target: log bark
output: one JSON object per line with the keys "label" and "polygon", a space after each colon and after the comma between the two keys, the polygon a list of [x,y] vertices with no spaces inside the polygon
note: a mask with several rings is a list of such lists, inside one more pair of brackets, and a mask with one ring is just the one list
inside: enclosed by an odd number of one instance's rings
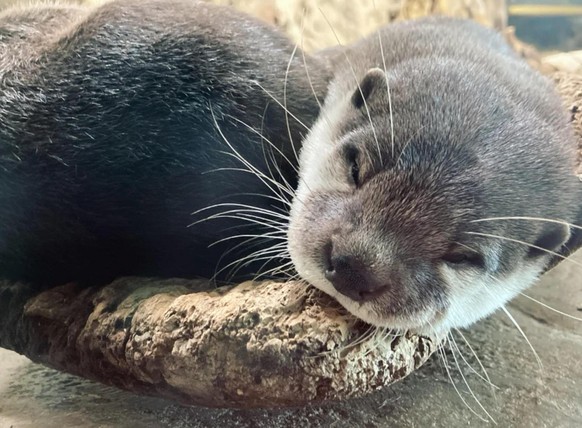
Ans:
{"label": "log bark", "polygon": [[24,285],[3,283],[0,287],[0,346],[12,349],[48,366],[134,392],[165,397],[186,403],[215,407],[266,407],[293,406],[363,395],[401,379],[425,362],[436,347],[430,339],[409,335],[388,340],[383,332],[370,334],[369,327],[350,316],[332,299],[299,282],[246,284],[200,292],[209,284],[194,281],[123,278],[105,287],[80,290],[72,283],[36,295]]}

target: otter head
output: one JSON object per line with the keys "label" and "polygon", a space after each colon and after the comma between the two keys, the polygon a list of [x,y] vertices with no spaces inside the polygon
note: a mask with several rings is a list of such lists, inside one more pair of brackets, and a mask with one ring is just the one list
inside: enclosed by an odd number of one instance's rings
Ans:
{"label": "otter head", "polygon": [[[550,154],[556,147],[544,149],[541,143],[556,139],[556,130],[532,125],[540,121],[534,116],[515,108],[511,96],[496,88],[476,69],[470,78],[447,63],[420,66],[412,63],[388,74],[377,68],[366,71],[350,89],[345,81],[332,83],[321,115],[304,142],[300,158],[300,183],[292,205],[287,244],[295,267],[304,279],[335,298],[354,315],[374,325],[415,331],[421,334],[441,334],[452,328],[466,326],[492,312],[533,282],[543,270],[550,251],[558,250],[569,237],[569,227],[560,223],[512,221],[479,221],[491,217],[516,216],[557,217],[552,209],[564,204],[556,194],[559,181],[569,174],[567,152]],[[546,155],[561,157],[556,163],[543,160]],[[534,163],[526,152],[536,150]]]}

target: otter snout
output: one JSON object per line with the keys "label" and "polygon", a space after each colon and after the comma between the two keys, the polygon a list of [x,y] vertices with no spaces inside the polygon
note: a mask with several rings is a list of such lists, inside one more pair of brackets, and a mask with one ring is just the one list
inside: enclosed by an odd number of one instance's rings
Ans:
{"label": "otter snout", "polygon": [[360,257],[347,251],[334,251],[331,243],[324,247],[325,267],[324,276],[333,286],[338,292],[357,302],[365,302],[370,301],[378,297],[388,290],[389,285],[379,279],[372,268]]}

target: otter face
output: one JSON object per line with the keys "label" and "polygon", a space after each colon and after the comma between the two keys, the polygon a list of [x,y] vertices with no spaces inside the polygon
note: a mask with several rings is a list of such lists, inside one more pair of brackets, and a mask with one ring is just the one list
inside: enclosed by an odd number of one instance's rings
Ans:
{"label": "otter face", "polygon": [[[374,325],[413,331],[422,334],[441,334],[452,328],[466,326],[491,313],[532,283],[542,272],[548,257],[540,248],[556,250],[569,238],[568,227],[556,223],[528,224],[512,222],[480,222],[474,220],[536,212],[539,216],[552,214],[524,208],[537,203],[536,197],[545,191],[542,184],[529,183],[527,166],[518,174],[508,174],[517,166],[505,161],[508,138],[515,138],[515,118],[511,110],[503,110],[503,102],[476,104],[458,101],[476,86],[470,81],[466,88],[446,71],[450,87],[444,85],[427,99],[422,76],[416,76],[418,89],[412,91],[406,78],[390,77],[391,100],[387,96],[387,75],[379,68],[367,72],[356,89],[345,95],[332,86],[321,116],[304,142],[300,158],[300,183],[292,205],[287,244],[295,267],[304,279],[335,298],[355,316]],[[517,200],[511,189],[530,196],[530,201]],[[516,241],[527,241],[539,249],[522,244]],[[438,75],[439,69],[431,71],[431,77]],[[491,237],[508,237],[510,241]],[[526,134],[523,139],[537,138]]]}

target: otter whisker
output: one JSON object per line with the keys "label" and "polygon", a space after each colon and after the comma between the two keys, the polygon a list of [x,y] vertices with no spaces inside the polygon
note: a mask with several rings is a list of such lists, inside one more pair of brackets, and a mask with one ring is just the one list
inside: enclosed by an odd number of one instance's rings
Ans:
{"label": "otter whisker", "polygon": [[[449,345],[454,360],[457,367],[457,370],[466,386],[469,392],[475,401],[478,405],[485,413],[494,424],[497,424],[495,420],[485,408],[475,394],[469,384],[464,374],[462,369],[460,367],[459,362],[456,356],[455,349],[459,350],[457,345],[452,337],[449,333],[446,337],[446,340]],[[452,344],[454,343],[454,348]],[[459,352],[460,355],[460,349]],[[452,338],[452,343],[451,342]]]}
{"label": "otter whisker", "polygon": [[256,256],[253,258],[248,260],[241,264],[237,267],[233,268],[231,276],[233,276],[237,274],[239,270],[250,265],[251,263],[255,263],[264,260],[266,262],[262,264],[253,275],[253,281],[256,281],[262,276],[266,276],[267,274],[263,272],[265,274],[263,275],[261,273],[266,265],[273,260],[278,258],[286,259],[285,255],[281,251],[280,249],[276,249],[278,250],[275,255],[271,254],[262,256]]}
{"label": "otter whisker", "polygon": [[276,231],[277,232],[266,233],[261,235],[251,234],[242,234],[230,236],[219,240],[215,241],[208,246],[211,247],[215,246],[221,243],[236,239],[245,238],[267,238],[275,240],[286,240],[286,236],[279,236],[280,232]]}
{"label": "otter whisker", "polygon": [[[229,197],[238,196],[256,196],[264,198],[272,199],[274,201],[283,203],[287,204],[289,203],[285,201],[276,196],[253,192],[239,192],[241,193],[236,193],[229,195]],[[283,208],[276,205],[271,205],[270,208],[272,208],[271,212],[280,214],[284,215],[288,217],[288,211]]]}
{"label": "otter whisker", "polygon": [[[480,368],[483,373],[483,375],[474,370],[472,366],[467,363],[467,364],[475,374],[492,387],[492,393],[494,394],[494,389],[500,389],[499,387],[492,383],[486,370],[474,349],[472,347],[469,342],[460,330],[455,328],[454,330],[459,334],[475,358]],[[461,355],[462,357],[462,352]]]}
{"label": "otter whisker", "polygon": [[267,251],[258,252],[255,254],[241,258],[238,262],[240,265],[240,267],[245,267],[255,262],[263,260],[267,260],[269,261],[275,259],[273,258],[278,258],[283,255],[280,248],[272,248]]}
{"label": "otter whisker", "polygon": [[[373,123],[370,111],[363,92],[359,81],[356,74],[352,63],[349,58],[347,54],[344,49],[344,56],[350,68],[351,72],[353,76],[362,99],[368,118],[372,131],[377,148],[378,153],[381,165],[383,163],[381,150],[376,130]],[[339,46],[343,48],[344,46],[338,36],[335,30],[321,8],[318,8],[324,19],[331,30]]]}
{"label": "otter whisker", "polygon": [[[506,315],[512,322],[518,330],[521,335],[525,340],[528,345],[532,351],[541,371],[543,369],[543,365],[541,360],[538,354],[527,336],[517,322],[504,305],[501,305],[500,307]],[[499,281],[490,274],[486,274],[494,283]],[[495,297],[489,288],[485,288],[486,292],[490,294],[493,297]]]}
{"label": "otter whisker", "polygon": [[[271,187],[273,185],[277,188],[283,191],[292,197],[294,192],[291,192],[282,184],[270,177],[265,174],[252,165],[245,159],[236,154],[228,152],[219,151],[219,153],[232,157],[242,162],[250,168],[248,170],[242,169],[238,171],[244,172],[248,172],[258,177],[274,194],[278,194],[276,190]],[[222,168],[221,171],[228,170],[228,168]],[[230,170],[236,170],[235,168]]]}
{"label": "otter whisker", "polygon": [[534,354],[540,370],[543,370],[543,364],[541,359],[532,344],[527,336],[523,330],[519,325],[512,315],[510,313],[505,306],[502,306],[501,308],[507,316],[512,322],[518,330],[529,346]]}
{"label": "otter whisker", "polygon": [[[224,218],[237,219],[241,220],[257,225],[261,225],[270,230],[280,232],[282,235],[286,233],[286,226],[284,223],[280,223],[270,219],[265,219],[261,217],[255,215],[244,213],[239,212],[241,211],[230,211],[232,212],[219,213],[207,218],[212,219],[219,219]],[[238,212],[240,214],[235,214]]]}
{"label": "otter whisker", "polygon": [[[394,157],[395,146],[394,139],[394,128],[393,115],[392,104],[391,93],[388,75],[387,70],[386,59],[384,51],[382,39],[380,29],[377,32],[380,46],[381,56],[385,78],[388,98],[389,116],[390,121],[391,139],[391,155],[393,159]],[[373,4],[375,10],[376,8],[375,0]]]}
{"label": "otter whisker", "polygon": [[[251,169],[240,168],[234,167],[224,167],[220,168],[217,168],[210,170],[205,171],[200,174],[212,173],[216,172],[225,171],[234,171],[238,172],[249,173],[258,177],[273,194],[282,198],[275,199],[280,201],[287,205],[290,205],[290,201],[285,198],[283,200],[284,195],[278,192],[269,185],[262,179],[261,174],[263,173],[258,173]],[[241,160],[231,153],[219,151],[221,153],[233,157],[238,160]],[[276,187],[278,187],[282,190],[286,188],[281,184],[276,182]],[[273,181],[270,177],[265,176],[269,181]],[[290,192],[286,191],[290,196],[292,196]]]}
{"label": "otter whisker", "polygon": [[285,268],[287,268],[293,265],[293,264],[292,260],[288,262],[263,272],[257,275],[254,279],[255,281],[261,279],[262,277],[266,277],[270,275],[284,274],[289,270]]}
{"label": "otter whisker", "polygon": [[522,292],[518,293],[526,298],[531,300],[550,310],[559,314],[565,317],[576,320],[577,321],[582,321],[582,318],[579,318],[568,314],[558,310],[533,298],[532,297],[527,295]]}
{"label": "otter whisker", "polygon": [[[442,362],[446,372],[447,376],[456,392],[458,396],[466,407],[472,413],[485,423],[489,421],[486,419],[472,408],[465,399],[458,388],[452,376],[449,368],[448,363],[444,349],[444,342],[437,347],[437,352]],[[433,331],[433,336],[438,337],[437,333],[433,326],[429,322],[429,326]]]}
{"label": "otter whisker", "polygon": [[272,93],[263,86],[256,80],[251,80],[251,82],[257,85],[261,89],[282,108],[286,111],[286,113],[290,116],[302,126],[305,130],[309,131],[310,129],[306,124],[302,122],[299,118],[287,109],[285,107]]}
{"label": "otter whisker", "polygon": [[286,234],[286,224],[276,222],[270,219],[265,219],[265,218],[244,213],[239,215],[235,213],[239,211],[226,211],[228,212],[214,214],[206,217],[198,221],[197,223],[218,219],[233,219],[242,220],[252,224],[265,226],[267,229],[274,230],[282,234]]}
{"label": "otter whisker", "polygon": [[539,246],[519,240],[502,236],[477,232],[464,232],[464,233],[473,235],[478,236],[504,240],[524,245],[547,253],[554,256],[558,257],[564,260],[582,267],[582,263],[577,262],[577,261],[572,259],[568,256],[565,256],[554,251],[549,250]]}
{"label": "otter whisker", "polygon": [[192,213],[191,215],[196,215],[208,210],[216,208],[226,207],[233,208],[239,208],[245,212],[251,212],[259,214],[262,214],[282,220],[287,223],[288,219],[288,216],[282,213],[277,212],[262,208],[246,204],[240,203],[236,203],[227,202],[221,203],[214,204],[198,210]]}
{"label": "otter whisker", "polygon": [[246,158],[240,154],[228,140],[224,134],[218,122],[211,102],[209,105],[213,121],[216,128],[223,140],[228,146],[233,153],[220,151],[220,153],[233,157],[241,162],[257,176],[272,192],[276,194],[278,193],[267,183],[271,183],[277,187],[282,190],[289,191],[284,186],[272,178],[267,176],[261,171],[250,163]]}
{"label": "otter whisker", "polygon": [[[249,250],[257,246],[261,245],[266,241],[270,241],[273,239],[266,237],[259,236],[261,237],[254,236],[246,239],[239,243],[231,247],[222,254],[216,263],[215,272],[213,276],[213,280],[215,280],[219,274],[223,272],[227,268],[220,269],[219,271],[219,267],[223,259],[229,254],[234,252],[239,248],[243,246]],[[280,245],[280,243],[276,243],[278,244],[273,245]]]}
{"label": "otter whisker", "polygon": [[[272,164],[283,184],[286,187],[292,192],[294,192],[294,190],[285,177],[279,166],[272,149],[277,147],[268,139],[264,135],[265,118],[270,102],[267,102],[261,119],[261,129],[259,134],[258,134],[261,139],[261,149],[263,154],[263,158],[270,177],[275,179],[275,175],[271,166]],[[286,160],[295,172],[297,175],[298,173],[297,169],[280,150],[278,150],[281,154],[284,160]],[[240,123],[256,134],[255,129],[241,120]],[[281,192],[277,192],[277,195],[282,199],[287,199]],[[265,146],[264,142],[268,142],[269,146]],[[235,116],[231,118],[238,120]]]}
{"label": "otter whisker", "polygon": [[481,415],[470,406],[463,396],[461,392],[458,388],[452,376],[449,368],[443,345],[438,347],[437,352],[442,362],[446,372],[448,378],[456,392],[458,396],[461,400],[467,409],[477,417],[484,422],[488,422],[488,420]]}
{"label": "otter whisker", "polygon": [[308,69],[307,64],[304,46],[304,34],[305,24],[306,8],[303,8],[302,13],[301,23],[300,40],[300,44],[303,62],[304,68],[306,75],[311,91],[318,106],[321,112],[323,110],[322,105],[316,92]]}
{"label": "otter whisker", "polygon": [[255,219],[264,221],[274,225],[279,226],[286,230],[288,222],[286,218],[281,216],[276,213],[265,212],[260,210],[255,210],[248,208],[237,208],[232,209],[223,211],[216,213],[211,214],[205,218],[201,219],[190,225],[190,226],[212,219],[219,218],[225,215],[240,214],[243,216],[248,216]]}
{"label": "otter whisker", "polygon": [[393,340],[397,337],[401,336],[405,333],[392,329],[388,327],[378,327],[375,332],[373,336],[374,342],[367,351],[365,355],[368,355],[379,348],[381,344],[391,344]]}
{"label": "otter whisker", "polygon": [[287,105],[287,84],[290,70],[292,62],[294,58],[299,45],[300,44],[296,43],[292,52],[289,60],[287,66],[283,83],[283,101],[285,113],[285,120],[288,134],[291,145],[292,150],[297,161],[299,164],[299,157],[293,139],[290,125],[289,121],[289,117]]}
{"label": "otter whisker", "polygon": [[[353,348],[371,339],[379,328],[376,326],[370,325],[366,331],[360,336],[355,339],[354,341],[350,342],[343,346],[335,349],[324,351],[318,353],[317,357],[334,353],[343,353],[349,349]],[[341,304],[339,307],[341,308]]]}
{"label": "otter whisker", "polygon": [[[232,268],[236,271],[230,273],[229,276],[235,275],[237,271],[241,268],[257,260],[257,256],[258,257],[265,254],[274,253],[281,253],[281,249],[274,246],[265,249],[261,249],[249,255],[246,255],[228,264],[215,273],[215,277],[230,268]],[[243,263],[248,262],[247,264]],[[263,236],[257,236],[262,237]]]}
{"label": "otter whisker", "polygon": [[294,163],[283,153],[279,147],[278,147],[261,133],[254,128],[247,124],[247,123],[236,117],[231,115],[226,115],[234,121],[244,126],[249,130],[257,135],[265,142],[274,150],[281,155],[284,160],[293,168],[296,173],[299,173],[298,169]]}
{"label": "otter whisker", "polygon": [[582,230],[582,226],[573,224],[562,220],[537,217],[519,216],[508,216],[506,217],[492,217],[473,220],[470,222],[475,223],[488,221],[507,220],[521,220],[534,221],[547,222],[556,224],[560,224],[574,229]]}

